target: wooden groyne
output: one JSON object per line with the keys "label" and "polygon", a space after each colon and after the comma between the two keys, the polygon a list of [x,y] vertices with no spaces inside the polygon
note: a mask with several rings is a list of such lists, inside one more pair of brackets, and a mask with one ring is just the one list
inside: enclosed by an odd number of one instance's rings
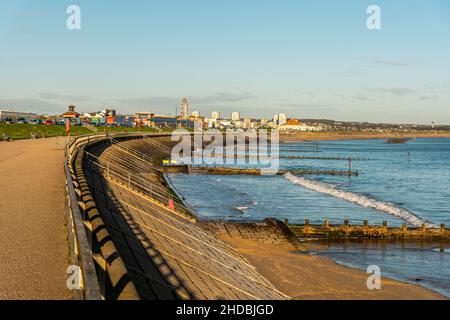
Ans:
{"label": "wooden groyne", "polygon": [[[256,175],[254,176],[264,175],[264,171],[262,169],[248,168],[219,167],[197,166],[189,166],[189,173],[201,174],[222,175]],[[273,171],[277,175],[283,175],[289,172],[290,173],[298,175],[321,175],[344,176],[359,176],[359,171],[339,170],[331,170],[309,169],[294,169],[292,170],[283,170]]]}
{"label": "wooden groyne", "polygon": [[357,158],[351,157],[331,157],[323,156],[325,157],[307,156],[279,156],[280,159],[294,159],[313,160],[334,160],[353,161],[365,161],[370,160],[367,158],[363,158],[355,157]]}
{"label": "wooden groyne", "polygon": [[338,225],[334,224],[330,224],[329,220],[325,220],[323,224],[310,224],[310,220],[306,219],[304,224],[289,224],[289,220],[285,220],[286,225],[298,238],[319,239],[335,239],[333,240],[357,238],[366,239],[408,239],[437,240],[450,240],[450,229],[443,224],[438,228],[427,228],[425,224],[420,227],[410,227],[405,224],[400,227],[388,227],[387,221],[383,222],[383,226],[370,226],[368,221],[364,221],[362,225],[351,225],[347,219],[343,224]]}
{"label": "wooden groyne", "polygon": [[308,148],[290,149],[282,149],[280,148],[279,152],[281,153],[285,152],[283,153],[320,153],[321,151],[317,149],[312,148]]}

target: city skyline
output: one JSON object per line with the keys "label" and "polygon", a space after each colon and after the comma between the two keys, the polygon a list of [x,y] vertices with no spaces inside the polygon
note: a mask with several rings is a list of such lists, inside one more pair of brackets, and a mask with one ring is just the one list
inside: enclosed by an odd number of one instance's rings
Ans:
{"label": "city skyline", "polygon": [[[450,123],[450,76],[447,71],[450,67],[450,2],[441,0],[427,1],[349,1],[345,3],[302,1],[279,1],[210,3],[199,1],[187,4],[180,1],[163,2],[138,2],[133,6],[103,1],[80,1],[76,3],[82,9],[82,30],[70,31],[66,28],[66,8],[73,2],[61,1],[56,5],[50,1],[24,1],[4,2],[0,4],[0,38],[5,45],[0,54],[0,66],[3,76],[0,81],[0,109],[12,109],[42,113],[57,113],[74,103],[81,110],[95,110],[111,106],[128,114],[144,110],[174,115],[183,97],[188,96],[191,109],[206,114],[216,111],[226,115],[238,110],[243,115],[269,119],[276,113],[286,113],[293,117],[393,123]],[[382,14],[382,30],[370,32],[366,27],[366,8],[374,3],[380,6]]]}

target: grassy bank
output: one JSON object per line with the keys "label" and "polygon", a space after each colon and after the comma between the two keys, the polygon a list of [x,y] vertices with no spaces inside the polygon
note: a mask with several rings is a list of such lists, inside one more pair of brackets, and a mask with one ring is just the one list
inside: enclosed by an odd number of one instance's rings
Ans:
{"label": "grassy bank", "polygon": [[[53,125],[16,124],[10,124],[0,123],[0,141],[2,140],[3,134],[14,140],[30,139],[34,135],[39,138],[50,137],[63,136],[67,135],[65,126]],[[160,132],[169,132],[173,131],[170,129],[159,131],[153,128],[116,127],[90,127],[90,128],[83,126],[71,126],[71,135],[74,136],[88,134],[109,132],[108,133],[117,133],[123,132],[136,133],[141,132],[145,133]],[[96,132],[90,129],[97,129]]]}
{"label": "grassy bank", "polygon": [[[39,138],[50,137],[63,136],[67,135],[66,131],[65,126],[53,125],[45,125],[23,124],[10,124],[0,123],[0,141],[4,134],[5,135],[14,140],[29,139],[34,135]],[[77,126],[73,126],[71,129],[71,134],[74,135],[90,134],[94,132],[85,127]]]}

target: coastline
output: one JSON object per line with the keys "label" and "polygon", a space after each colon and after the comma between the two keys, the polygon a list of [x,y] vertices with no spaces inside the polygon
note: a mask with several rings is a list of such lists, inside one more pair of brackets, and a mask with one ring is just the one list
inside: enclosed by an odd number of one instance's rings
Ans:
{"label": "coastline", "polygon": [[[228,234],[220,234],[219,238],[230,245],[240,254],[244,257],[267,279],[279,290],[294,299],[319,300],[448,300],[448,298],[438,292],[420,285],[386,277],[382,277],[382,290],[371,290],[367,289],[367,279],[369,275],[364,270],[339,263],[330,258],[312,254],[302,254],[295,250],[294,246],[264,243]],[[358,134],[356,139],[354,134],[324,133],[305,133],[292,136],[295,140],[290,141],[319,140],[341,140],[350,139],[355,140],[376,139],[384,139],[404,137],[413,138],[450,138],[450,133],[436,135],[424,134],[420,135],[364,134]],[[310,243],[305,246],[312,251],[320,250],[320,246],[315,243]]]}
{"label": "coastline", "polygon": [[[243,256],[265,277],[279,290],[295,299],[306,300],[448,300],[446,297],[430,289],[417,285],[382,277],[382,285],[380,290],[367,290],[367,279],[369,275],[362,270],[339,264],[329,258],[315,255],[299,253],[291,245],[279,245],[263,243],[253,240],[239,238],[221,234],[221,239],[229,244]],[[318,246],[312,244],[308,249]]]}
{"label": "coastline", "polygon": [[361,140],[406,138],[412,139],[421,138],[450,138],[450,132],[431,132],[427,133],[419,132],[403,132],[381,133],[357,132],[300,132],[295,134],[280,133],[279,138],[280,142],[288,142],[311,141],[324,141],[347,140]]}

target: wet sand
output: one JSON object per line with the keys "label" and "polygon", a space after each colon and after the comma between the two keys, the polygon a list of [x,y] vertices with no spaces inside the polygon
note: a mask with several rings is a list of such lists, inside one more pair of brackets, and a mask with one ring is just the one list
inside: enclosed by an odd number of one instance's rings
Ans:
{"label": "wet sand", "polygon": [[280,134],[280,141],[283,142],[308,141],[352,140],[386,139],[399,138],[409,138],[413,139],[418,138],[450,138],[450,132],[428,133],[409,132],[407,133],[384,133],[362,132],[299,132],[301,133],[289,134]]}
{"label": "wet sand", "polygon": [[295,299],[344,300],[433,300],[446,298],[437,293],[419,286],[404,283],[399,281],[383,278],[381,284],[381,290],[368,290],[367,285],[367,279],[369,275],[361,270],[354,269],[339,265],[330,259],[307,254],[297,253],[292,245],[280,245],[268,244],[226,235],[219,236],[232,246],[255,266],[259,272],[275,285],[279,290]]}
{"label": "wet sand", "polygon": [[63,165],[64,157],[63,149],[65,138],[50,138],[46,139],[6,142],[0,142],[0,299],[71,299],[72,295],[66,287],[66,270],[69,263],[67,236],[65,223],[64,190],[65,186]]}

